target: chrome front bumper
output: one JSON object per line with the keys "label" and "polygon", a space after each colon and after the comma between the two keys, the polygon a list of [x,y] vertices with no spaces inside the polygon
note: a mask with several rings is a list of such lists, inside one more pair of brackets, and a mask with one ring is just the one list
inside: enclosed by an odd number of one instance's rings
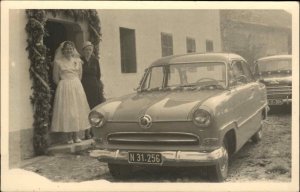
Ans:
{"label": "chrome front bumper", "polygon": [[[286,104],[288,105],[292,103],[292,99],[278,99],[279,100],[283,101],[282,102],[282,106],[284,104]],[[277,100],[277,99],[269,98],[268,99],[268,105],[270,106],[277,105],[281,105],[279,104],[274,104],[270,103],[269,99],[270,100]]]}
{"label": "chrome front bumper", "polygon": [[[210,152],[206,152],[184,151],[155,151],[155,153],[160,153],[162,156],[162,166],[194,166],[199,165],[197,166],[206,165],[212,165],[217,163],[224,155],[225,151],[223,147],[222,147]],[[133,164],[128,161],[128,152],[130,151],[124,150],[115,150],[111,151],[107,150],[94,150],[90,152],[90,156],[96,158],[100,161],[103,162],[112,163],[129,164],[127,163]],[[152,151],[137,151],[140,152],[154,152]]]}
{"label": "chrome front bumper", "polygon": [[283,99],[283,103],[289,104],[292,103],[292,99]]}

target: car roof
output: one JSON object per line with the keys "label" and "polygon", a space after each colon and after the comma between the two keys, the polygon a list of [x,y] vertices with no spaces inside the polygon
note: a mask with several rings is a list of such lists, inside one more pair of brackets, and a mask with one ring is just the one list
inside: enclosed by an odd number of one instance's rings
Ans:
{"label": "car roof", "polygon": [[258,59],[257,61],[271,60],[278,59],[285,59],[292,58],[292,55],[272,55],[274,56],[263,57]]}
{"label": "car roof", "polygon": [[156,66],[166,65],[170,64],[183,63],[204,62],[226,62],[224,63],[231,61],[231,60],[240,59],[245,61],[245,59],[240,56],[236,54],[230,53],[191,53],[189,54],[175,55],[164,57],[155,61],[151,64],[151,67]]}

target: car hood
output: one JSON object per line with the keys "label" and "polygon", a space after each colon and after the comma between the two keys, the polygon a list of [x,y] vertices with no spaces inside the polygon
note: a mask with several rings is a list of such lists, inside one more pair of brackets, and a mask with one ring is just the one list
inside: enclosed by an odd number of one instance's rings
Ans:
{"label": "car hood", "polygon": [[118,99],[115,99],[105,103],[94,109],[104,114],[105,118],[110,121],[119,122],[138,122],[139,118],[145,114],[150,115],[153,121],[184,121],[188,120],[190,112],[198,106],[207,99],[220,93],[224,90],[203,90],[201,91],[181,91],[159,92],[144,92],[125,96]]}
{"label": "car hood", "polygon": [[292,77],[290,76],[273,76],[269,77],[263,77],[261,81],[263,83],[267,86],[273,86],[288,85],[292,85]]}

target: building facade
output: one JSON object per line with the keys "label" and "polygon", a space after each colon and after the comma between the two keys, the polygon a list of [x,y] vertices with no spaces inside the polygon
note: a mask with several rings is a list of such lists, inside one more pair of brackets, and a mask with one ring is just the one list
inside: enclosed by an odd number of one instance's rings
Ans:
{"label": "building facade", "polygon": [[[103,37],[100,46],[100,60],[106,97],[115,97],[130,93],[138,86],[138,83],[143,74],[146,67],[156,59],[171,54],[182,54],[193,51],[200,52],[206,52],[207,48],[207,41],[210,42],[210,51],[221,51],[221,41],[219,21],[219,12],[210,10],[190,10],[186,11],[156,10],[99,10],[98,13],[101,19]],[[126,50],[130,50],[127,56],[131,59],[126,59]]]}
{"label": "building facade", "polygon": [[[100,64],[105,96],[107,98],[117,97],[126,94],[132,93],[137,86],[145,70],[149,64],[160,57],[175,54],[182,54],[190,52],[218,52],[222,51],[221,44],[220,22],[219,11],[215,10],[96,10],[101,21],[101,25],[102,39],[100,43]],[[15,166],[23,159],[34,156],[33,144],[33,108],[30,102],[30,97],[32,93],[31,87],[32,83],[30,79],[29,71],[30,61],[28,57],[25,27],[27,22],[25,10],[10,10],[9,17],[9,23],[15,24],[9,26],[9,137],[9,160],[11,166]],[[75,21],[59,15],[54,17],[48,13],[47,18],[46,30],[49,34],[44,39],[44,43],[47,47],[52,58],[56,49],[60,42],[67,40],[74,41],[77,49],[81,52],[82,43],[89,38],[88,23]]]}
{"label": "building facade", "polygon": [[291,54],[292,45],[291,32],[291,24],[292,20],[291,16],[288,12],[281,10],[221,10],[220,13],[221,30],[222,42],[222,49],[226,52],[231,52],[236,53],[242,56],[251,64],[257,59],[262,57],[279,54]]}

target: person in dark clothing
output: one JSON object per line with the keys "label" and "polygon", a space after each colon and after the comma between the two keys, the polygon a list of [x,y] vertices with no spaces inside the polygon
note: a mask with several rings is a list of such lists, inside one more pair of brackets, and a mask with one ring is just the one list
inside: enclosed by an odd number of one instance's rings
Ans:
{"label": "person in dark clothing", "polygon": [[[92,43],[88,41],[85,41],[83,45],[83,55],[81,58],[83,62],[82,71],[82,83],[88,102],[90,109],[105,101],[103,94],[103,85],[100,79],[101,77],[101,72],[99,62],[97,58],[93,55],[92,56],[93,51],[93,47],[94,48]],[[85,138],[89,140],[92,136],[92,131],[89,129],[85,131]]]}

